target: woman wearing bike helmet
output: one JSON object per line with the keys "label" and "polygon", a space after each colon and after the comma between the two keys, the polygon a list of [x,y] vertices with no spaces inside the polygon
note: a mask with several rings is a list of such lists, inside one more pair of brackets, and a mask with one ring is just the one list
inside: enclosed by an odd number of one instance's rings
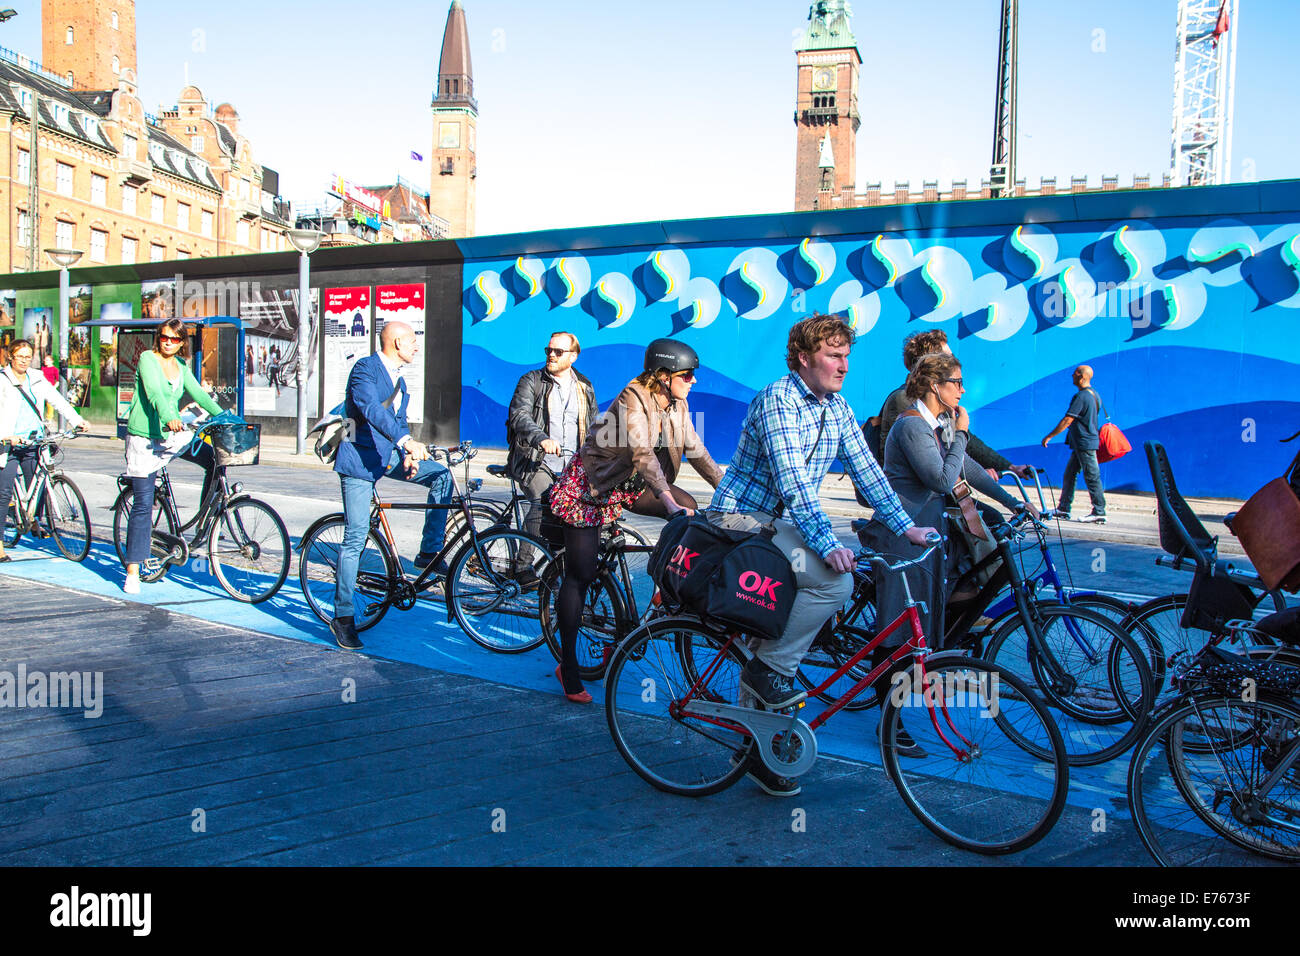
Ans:
{"label": "woman wearing bike helmet", "polygon": [[213,416],[223,410],[202,388],[184,360],[189,358],[188,338],[183,321],[173,318],[165,321],[158,327],[152,349],[141,353],[137,366],[136,386],[129,412],[125,454],[127,473],[132,482],[133,498],[126,541],[126,577],[122,590],[130,595],[140,591],[139,565],[148,558],[151,546],[154,487],[157,473],[191,441],[180,419],[179,403],[185,394]]}
{"label": "woman wearing bike helmet", "polygon": [[674,485],[683,457],[714,488],[723,476],[692,426],[687,399],[700,363],[694,348],[670,338],[660,338],[647,347],[642,373],[630,382],[590,430],[580,452],[573,457],[551,490],[550,509],[564,526],[565,575],[557,599],[557,614],[562,643],[562,661],[555,672],[569,701],[584,703],[592,701],[577,676],[576,645],[584,597],[596,575],[601,526],[618,520],[624,507],[638,514],[666,518],[684,509],[694,511],[699,505],[691,495]]}

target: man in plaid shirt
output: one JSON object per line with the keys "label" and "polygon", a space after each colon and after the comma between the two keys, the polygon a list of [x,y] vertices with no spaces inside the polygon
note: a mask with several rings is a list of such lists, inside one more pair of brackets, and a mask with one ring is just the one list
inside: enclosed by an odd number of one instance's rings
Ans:
{"label": "man in plaid shirt", "polygon": [[[742,672],[741,686],[771,710],[795,705],[807,695],[794,687],[794,674],[820,628],[852,594],[855,552],[840,543],[819,500],[819,486],[834,460],[839,457],[880,520],[895,533],[920,546],[933,528],[917,528],[903,509],[866,444],[849,404],[839,395],[848,369],[848,356],[855,333],[837,316],[815,315],[792,326],[787,343],[787,364],[792,373],[762,389],[750,404],[738,447],[705,515],[712,523],[728,529],[753,530],[765,524],[775,528],[774,544],[791,560],[798,591],[785,629],[779,640],[764,642]],[[773,795],[797,795],[799,784],[770,772],[757,760],[750,760],[749,777]]]}

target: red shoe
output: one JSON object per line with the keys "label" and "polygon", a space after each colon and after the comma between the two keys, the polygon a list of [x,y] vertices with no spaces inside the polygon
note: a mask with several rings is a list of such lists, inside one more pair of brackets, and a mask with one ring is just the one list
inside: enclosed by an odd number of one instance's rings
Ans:
{"label": "red shoe", "polygon": [[[571,702],[584,704],[590,703],[594,700],[588,691],[584,690],[576,694],[571,694],[566,691],[563,695]],[[564,684],[562,674],[562,665],[558,665],[555,671],[555,676],[560,683],[563,690]]]}

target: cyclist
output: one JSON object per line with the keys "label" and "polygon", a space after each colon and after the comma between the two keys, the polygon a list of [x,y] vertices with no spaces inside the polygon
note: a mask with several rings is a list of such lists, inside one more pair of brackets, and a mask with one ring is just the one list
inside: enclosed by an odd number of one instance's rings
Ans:
{"label": "cyclist", "polygon": [[[705,517],[722,528],[752,531],[765,524],[775,528],[773,543],[791,559],[798,591],[785,630],[778,640],[763,643],[741,673],[741,687],[769,709],[781,709],[800,702],[806,694],[794,687],[793,676],[820,628],[852,594],[855,552],[840,543],[819,500],[818,486],[838,456],[877,515],[893,532],[920,546],[933,528],[916,527],[885,480],[841,391],[848,368],[848,355],[856,334],[840,317],[816,314],[795,324],[789,331],[786,360],[791,373],[762,389],[750,403],[737,448],[723,481],[718,485]],[[751,756],[747,775],[769,794],[789,797],[801,792],[797,782],[771,772]]]}
{"label": "cyclist", "polygon": [[564,575],[557,599],[557,614],[562,646],[562,661],[555,671],[568,700],[584,704],[593,700],[578,678],[576,647],[585,593],[597,574],[599,541],[602,525],[618,520],[624,505],[637,514],[666,518],[684,509],[693,512],[699,505],[691,495],[673,484],[684,456],[712,487],[722,481],[722,473],[693,429],[687,399],[700,364],[694,348],[668,337],[653,341],[645,352],[643,372],[630,382],[591,429],[579,453],[574,455],[551,490],[550,508],[564,527]]}
{"label": "cyclist", "polygon": [[[507,434],[509,445],[507,471],[529,498],[529,509],[524,520],[524,530],[534,536],[540,535],[544,507],[542,499],[564,466],[561,450],[580,448],[598,412],[593,386],[589,379],[572,367],[581,351],[578,338],[570,332],[560,331],[552,334],[545,350],[545,368],[530,370],[519,379],[509,407]],[[532,584],[536,581],[522,580],[524,576],[535,576],[531,564],[532,555],[521,553],[516,559],[522,583]]]}
{"label": "cyclist", "polygon": [[[42,410],[45,402],[52,405],[78,430],[86,430],[86,422],[44,376],[30,368],[35,349],[28,339],[20,339],[10,344],[10,364],[0,372],[3,401],[0,412],[0,434],[12,447],[7,454],[0,453],[0,523],[8,512],[17,472],[20,467],[27,482],[31,481],[36,469],[38,448],[24,444],[32,433],[47,434]],[[0,562],[11,560],[0,541]]]}
{"label": "cyclist", "polygon": [[125,594],[140,593],[139,565],[150,555],[154,490],[157,475],[190,441],[180,417],[179,404],[182,394],[187,395],[204,410],[213,415],[221,414],[222,409],[203,389],[188,366],[189,342],[183,321],[173,318],[161,323],[156,331],[152,349],[142,352],[138,360],[136,386],[129,410],[125,455],[127,474],[131,481],[133,497],[127,532]]}

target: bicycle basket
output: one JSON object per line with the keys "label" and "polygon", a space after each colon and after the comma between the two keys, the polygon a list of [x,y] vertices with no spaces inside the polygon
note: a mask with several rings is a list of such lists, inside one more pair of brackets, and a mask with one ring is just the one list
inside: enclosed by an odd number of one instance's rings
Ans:
{"label": "bicycle basket", "polygon": [[260,425],[244,423],[222,423],[213,425],[205,431],[211,439],[215,466],[220,467],[254,465],[259,464],[260,442]]}

